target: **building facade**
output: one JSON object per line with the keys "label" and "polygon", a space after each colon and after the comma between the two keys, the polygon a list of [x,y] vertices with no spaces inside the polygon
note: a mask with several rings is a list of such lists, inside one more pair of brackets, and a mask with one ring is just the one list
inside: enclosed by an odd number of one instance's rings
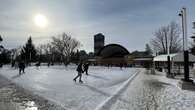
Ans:
{"label": "building facade", "polygon": [[104,47],[105,41],[105,36],[101,33],[97,33],[99,34],[94,35],[94,53],[96,57],[97,53],[101,50],[100,49]]}
{"label": "building facade", "polygon": [[100,64],[105,64],[103,65],[107,64],[114,65],[123,64],[123,65],[127,64],[126,59],[126,57],[124,56],[129,55],[129,53],[127,49],[122,46],[118,44],[109,44],[107,45],[102,48],[101,49],[97,54],[97,63]]}

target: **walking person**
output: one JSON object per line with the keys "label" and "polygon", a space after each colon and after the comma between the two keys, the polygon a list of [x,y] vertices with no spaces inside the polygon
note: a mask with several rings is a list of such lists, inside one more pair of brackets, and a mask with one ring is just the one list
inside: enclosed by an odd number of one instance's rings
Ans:
{"label": "walking person", "polygon": [[88,75],[89,63],[86,63],[84,66],[84,70],[86,73],[86,75]]}
{"label": "walking person", "polygon": [[25,73],[25,65],[24,61],[20,61],[19,64],[19,73],[21,76],[21,72]]}
{"label": "walking person", "polygon": [[83,71],[84,73],[83,69],[83,65],[84,64],[80,63],[79,64],[76,70],[77,70],[78,74],[77,75],[73,80],[76,82],[76,80],[79,76],[79,82],[82,83],[84,82],[81,80],[82,76]]}
{"label": "walking person", "polygon": [[120,68],[122,71],[123,66],[122,62],[121,64],[120,62]]}

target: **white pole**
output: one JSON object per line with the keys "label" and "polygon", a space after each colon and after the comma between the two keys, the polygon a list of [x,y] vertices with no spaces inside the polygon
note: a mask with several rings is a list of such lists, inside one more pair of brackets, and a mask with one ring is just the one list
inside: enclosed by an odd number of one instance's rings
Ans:
{"label": "white pole", "polygon": [[189,79],[189,54],[188,49],[187,34],[187,19],[186,15],[187,17],[186,8],[182,8],[182,12],[181,10],[182,14],[183,28],[184,42],[184,80],[187,81],[191,81],[189,82],[193,81]]}
{"label": "white pole", "polygon": [[167,44],[168,42],[167,49],[167,54],[170,55],[170,43],[168,38]]}
{"label": "white pole", "polygon": [[182,8],[182,12],[183,16],[181,17],[183,17],[184,31],[184,49],[185,51],[188,50],[188,46],[187,33],[187,17],[185,16],[187,16],[186,12],[186,8]]}

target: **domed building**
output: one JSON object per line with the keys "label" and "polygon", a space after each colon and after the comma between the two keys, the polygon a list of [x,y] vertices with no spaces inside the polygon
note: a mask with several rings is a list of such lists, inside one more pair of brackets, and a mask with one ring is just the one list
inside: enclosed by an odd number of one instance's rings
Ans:
{"label": "domed building", "polygon": [[128,55],[129,55],[129,51],[125,48],[122,46],[118,44],[109,44],[105,46],[99,50],[96,56],[97,63],[102,64],[126,64],[126,61],[125,56]]}

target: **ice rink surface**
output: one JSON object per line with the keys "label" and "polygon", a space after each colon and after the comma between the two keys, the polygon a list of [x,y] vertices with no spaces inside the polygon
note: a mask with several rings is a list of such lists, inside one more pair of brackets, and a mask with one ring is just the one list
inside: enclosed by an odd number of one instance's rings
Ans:
{"label": "ice rink surface", "polygon": [[20,75],[18,74],[18,70],[14,69],[9,66],[5,66],[1,69],[0,70],[0,74],[4,76],[13,82],[22,87],[33,92],[34,94],[39,95],[62,106],[66,109],[77,110],[90,110],[95,109],[99,105],[105,100],[112,96],[118,89],[119,88],[124,85],[125,81],[126,81],[133,75],[139,71],[139,69],[133,68],[123,68],[122,70],[118,67],[112,67],[112,68],[97,66],[96,67],[92,66],[89,67],[89,74],[88,76],[84,74],[83,73],[82,79],[84,83],[82,84],[78,83],[78,79],[76,83],[72,80],[77,74],[76,70],[76,66],[72,65],[67,67],[61,66],[49,66],[51,67],[43,66],[37,68],[33,66],[31,67],[27,67],[24,74]]}

